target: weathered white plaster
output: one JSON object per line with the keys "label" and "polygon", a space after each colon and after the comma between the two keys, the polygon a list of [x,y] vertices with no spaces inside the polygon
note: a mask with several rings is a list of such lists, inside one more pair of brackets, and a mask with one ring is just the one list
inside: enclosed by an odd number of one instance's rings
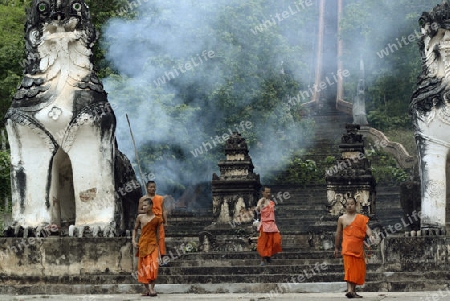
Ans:
{"label": "weathered white plaster", "polygon": [[357,151],[353,152],[343,152],[341,156],[343,160],[344,159],[357,160],[361,159],[364,155]]}
{"label": "weathered white plaster", "polygon": [[228,154],[226,157],[227,160],[230,161],[241,161],[245,160],[245,154],[236,154],[232,155]]}
{"label": "weathered white plaster", "polygon": [[358,189],[355,191],[338,192],[331,190],[327,190],[327,198],[331,215],[338,216],[345,213],[345,209],[346,199],[349,195],[354,197],[357,203],[356,206],[356,212],[361,213],[362,206],[369,206],[372,204],[370,199],[371,195],[370,191],[362,189]]}
{"label": "weathered white plaster", "polygon": [[[115,118],[110,116],[107,122],[102,122],[103,115],[97,114],[95,106],[105,105],[106,99],[102,93],[93,95],[91,89],[78,87],[82,81],[84,86],[97,84],[101,92],[101,84],[90,82],[90,76],[95,76],[90,59],[92,45],[86,44],[93,29],[75,29],[80,19],[73,17],[67,20],[56,20],[43,24],[42,34],[36,29],[32,31],[32,42],[36,44],[39,55],[39,71],[35,74],[27,74],[28,78],[44,81],[45,90],[39,91],[38,98],[43,100],[36,110],[16,109],[15,114],[6,123],[11,149],[13,222],[24,227],[36,227],[49,224],[70,224],[76,226],[82,236],[82,228],[88,226],[96,232],[114,227],[115,214],[118,210],[114,188],[115,128]],[[77,99],[80,91],[84,93],[86,99]],[[74,111],[74,106],[78,106],[78,112]],[[96,102],[92,97],[100,97]]]}
{"label": "weathered white plaster", "polygon": [[236,203],[235,204],[233,220],[238,220],[241,214],[241,208],[246,209],[246,206],[244,201],[242,197],[239,197]]}
{"label": "weathered white plaster", "polygon": [[245,176],[249,174],[249,171],[246,169],[232,169],[225,171],[224,175],[227,176]]}
{"label": "weathered white plaster", "polygon": [[220,223],[228,223],[230,220],[229,211],[229,207],[228,203],[226,199],[224,199],[221,205],[220,210],[220,214],[217,220]]}
{"label": "weathered white plaster", "polygon": [[[419,154],[419,164],[421,180],[421,228],[437,228],[441,229],[445,228],[446,221],[447,183],[447,174],[446,170],[450,146],[450,108],[448,95],[440,92],[425,97],[432,107],[428,110],[421,110],[413,111],[413,115],[416,128],[416,136],[418,144]],[[423,52],[424,62],[427,72],[424,77],[440,79],[442,82],[441,87],[446,90],[449,90],[450,74],[450,31],[442,28],[438,29],[436,34],[432,34],[432,26],[436,26],[437,23],[428,23],[423,25],[422,30],[424,47]]]}

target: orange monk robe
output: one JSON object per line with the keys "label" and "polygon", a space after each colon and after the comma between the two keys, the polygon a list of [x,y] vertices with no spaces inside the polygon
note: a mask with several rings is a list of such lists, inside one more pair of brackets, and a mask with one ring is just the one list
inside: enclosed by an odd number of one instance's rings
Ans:
{"label": "orange monk robe", "polygon": [[366,215],[357,214],[353,222],[343,229],[342,253],[343,257],[345,276],[343,280],[360,285],[365,284],[366,268],[363,245],[365,236],[366,236],[367,224],[369,219]]}
{"label": "orange monk robe", "polygon": [[[163,196],[157,195],[155,195],[152,200],[153,204],[152,211],[157,217],[163,218],[163,203],[164,199]],[[165,235],[164,227],[162,223],[159,230],[160,239],[159,237],[159,244],[160,252],[161,256],[167,255],[166,254]]]}
{"label": "orange monk robe", "polygon": [[138,251],[136,255],[138,257],[138,281],[141,283],[147,284],[151,281],[156,280],[158,275],[159,261],[159,251],[157,239],[156,232],[162,223],[162,219],[155,216],[152,220],[145,225],[141,231],[141,235],[139,241],[139,247]]}
{"label": "orange monk robe", "polygon": [[269,205],[261,209],[261,222],[259,226],[260,235],[258,239],[257,246],[257,250],[261,257],[272,257],[273,255],[282,251],[281,242],[281,236],[278,229],[277,225],[275,223],[275,218],[274,211],[275,203],[272,201],[270,201]]}

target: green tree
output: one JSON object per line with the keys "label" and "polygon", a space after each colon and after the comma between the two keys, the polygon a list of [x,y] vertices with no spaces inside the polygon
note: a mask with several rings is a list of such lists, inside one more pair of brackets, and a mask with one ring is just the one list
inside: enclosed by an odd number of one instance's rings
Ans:
{"label": "green tree", "polygon": [[[408,108],[411,95],[416,85],[416,79],[421,69],[421,61],[417,43],[419,41],[420,29],[417,22],[422,12],[431,10],[433,6],[443,1],[407,0],[390,1],[386,0],[348,0],[345,7],[344,14],[341,24],[342,31],[341,38],[345,44],[344,64],[352,75],[345,89],[346,98],[351,102],[356,92],[356,84],[360,75],[359,68],[359,56],[363,57],[365,63],[367,111],[374,111],[369,117],[369,123],[383,130],[388,129],[389,125],[380,123],[376,120],[384,119],[387,123],[391,117],[397,117],[404,120],[408,120]],[[408,127],[408,123],[404,123],[396,126]]]}
{"label": "green tree", "polygon": [[21,80],[22,69],[21,65],[24,57],[24,44],[23,39],[25,16],[23,1],[17,1],[9,0],[9,1],[0,1],[0,110],[2,117],[10,105],[13,92]]}

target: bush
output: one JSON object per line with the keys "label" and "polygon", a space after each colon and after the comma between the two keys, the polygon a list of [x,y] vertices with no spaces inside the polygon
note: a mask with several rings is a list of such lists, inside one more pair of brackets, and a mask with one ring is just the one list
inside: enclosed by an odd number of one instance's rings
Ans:
{"label": "bush", "polygon": [[290,162],[285,171],[279,173],[271,180],[276,184],[293,184],[300,185],[304,186],[308,184],[315,184],[324,182],[324,171],[318,168],[316,162],[313,160],[304,160],[297,156]]}
{"label": "bush", "polygon": [[377,110],[373,110],[368,113],[368,120],[370,125],[375,128],[379,130],[384,131],[395,129],[407,129],[411,128],[412,124],[411,117],[406,113],[402,115],[396,116],[388,116],[384,113]]}

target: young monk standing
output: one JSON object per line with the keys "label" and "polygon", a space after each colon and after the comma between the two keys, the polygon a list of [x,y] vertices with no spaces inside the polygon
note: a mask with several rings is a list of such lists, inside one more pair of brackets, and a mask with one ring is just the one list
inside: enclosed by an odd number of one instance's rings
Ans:
{"label": "young monk standing", "polygon": [[263,197],[258,201],[257,205],[256,210],[260,212],[261,216],[261,221],[258,229],[260,233],[257,244],[257,250],[261,257],[261,266],[263,266],[267,263],[270,263],[271,257],[276,254],[282,251],[281,242],[281,236],[278,229],[277,225],[275,223],[275,216],[274,211],[275,203],[269,199],[271,192],[270,188],[266,187],[263,187]]}
{"label": "young monk standing", "polygon": [[371,230],[367,225],[369,218],[364,215],[356,213],[356,200],[351,197],[347,199],[346,208],[346,213],[339,217],[335,239],[335,249],[334,254],[336,258],[339,254],[339,246],[343,233],[342,248],[342,253],[343,257],[345,274],[344,279],[347,283],[347,291],[346,296],[349,298],[363,298],[356,293],[356,285],[361,285],[365,283],[366,268],[363,245],[366,235],[369,236],[371,243],[375,240]]}
{"label": "young monk standing", "polygon": [[[154,289],[156,280],[158,275],[159,261],[159,249],[158,245],[159,237],[159,230],[162,223],[162,219],[154,214],[152,211],[153,204],[151,199],[147,198],[142,203],[143,209],[146,213],[137,215],[135,226],[132,233],[132,238],[133,246],[138,249],[136,256],[139,257],[138,262],[138,281],[144,284],[146,291],[141,295],[146,296],[158,296]],[[141,235],[138,243],[136,243],[136,234],[139,228],[141,229]]]}
{"label": "young monk standing", "polygon": [[[167,215],[164,209],[164,197],[156,194],[156,183],[153,181],[148,181],[146,185],[147,194],[140,198],[138,208],[138,214],[144,214],[146,213],[143,207],[143,201],[148,198],[152,200],[153,204],[153,213],[158,217],[162,218],[163,223],[161,225],[159,231],[160,238],[158,243],[159,245],[161,257],[163,257],[166,255],[165,234],[164,227],[167,226]],[[164,265],[164,261],[162,261],[162,265]]]}

